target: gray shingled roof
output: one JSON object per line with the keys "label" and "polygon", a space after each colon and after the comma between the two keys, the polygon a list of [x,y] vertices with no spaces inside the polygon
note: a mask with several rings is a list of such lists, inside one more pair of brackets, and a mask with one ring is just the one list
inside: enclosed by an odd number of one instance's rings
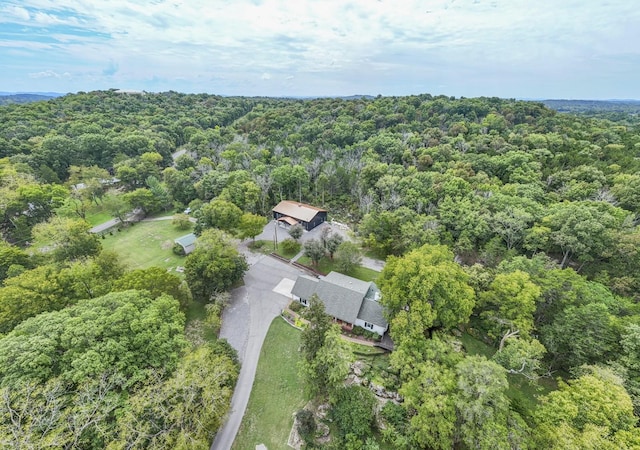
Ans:
{"label": "gray shingled roof", "polygon": [[325,277],[319,280],[303,275],[298,277],[291,292],[301,298],[308,299],[315,293],[321,300],[325,306],[326,313],[338,319],[354,324],[357,318],[386,328],[387,323],[383,316],[383,307],[378,302],[364,298],[373,289],[377,289],[372,282],[366,282],[335,272],[331,272]]}
{"label": "gray shingled roof", "polygon": [[336,272],[331,272],[326,276],[322,280],[337,286],[357,292],[364,297],[367,293],[373,282],[367,282]]}
{"label": "gray shingled roof", "polygon": [[305,222],[310,222],[315,217],[318,212],[326,212],[326,210],[301,203],[286,200],[281,202],[273,208],[273,211]]}
{"label": "gray shingled roof", "polygon": [[303,299],[309,299],[316,291],[319,280],[305,275],[299,275],[291,291],[292,294],[297,296]]}
{"label": "gray shingled roof", "polygon": [[347,288],[333,283],[324,278],[319,281],[316,293],[324,304],[326,313],[338,319],[351,323],[355,323],[364,295],[363,293],[356,290]]}
{"label": "gray shingled roof", "polygon": [[383,328],[386,328],[388,324],[383,314],[384,310],[382,306],[379,302],[367,299],[364,299],[361,306],[360,310],[358,314],[358,318],[366,322],[374,324],[379,326]]}

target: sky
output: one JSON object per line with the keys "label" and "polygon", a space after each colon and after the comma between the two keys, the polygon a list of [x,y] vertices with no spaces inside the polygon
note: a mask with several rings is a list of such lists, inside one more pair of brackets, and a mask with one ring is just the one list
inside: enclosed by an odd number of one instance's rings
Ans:
{"label": "sky", "polygon": [[254,96],[316,96],[441,94],[459,97],[491,96],[530,99],[640,99],[640,4],[635,0],[195,0],[0,0],[0,92],[79,92],[114,88],[153,92],[169,91]]}

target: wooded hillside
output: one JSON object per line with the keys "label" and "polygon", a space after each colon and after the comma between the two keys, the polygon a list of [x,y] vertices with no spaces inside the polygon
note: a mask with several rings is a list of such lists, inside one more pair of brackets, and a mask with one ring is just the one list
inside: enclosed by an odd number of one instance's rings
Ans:
{"label": "wooded hillside", "polygon": [[[174,92],[130,94],[102,91],[69,95],[44,102],[0,107],[0,230],[5,241],[0,248],[0,301],[5,335],[0,346],[10,346],[34,324],[14,314],[25,283],[15,283],[42,270],[43,262],[28,254],[29,243],[43,234],[42,225],[58,215],[81,219],[88,204],[100,202],[112,186],[120,189],[112,208],[114,216],[136,207],[146,212],[192,210],[199,228],[225,228],[232,233],[242,214],[266,215],[280,199],[294,199],[328,209],[332,217],[352,225],[365,248],[380,258],[390,257],[379,280],[397,348],[391,360],[404,401],[399,419],[385,432],[397,448],[497,448],[545,448],[563,438],[562,448],[583,448],[581,442],[601,442],[604,448],[637,448],[640,436],[635,425],[640,408],[638,349],[640,342],[640,244],[640,120],[637,115],[606,112],[608,119],[559,113],[539,103],[491,98],[457,98],[424,96],[305,100],[187,95]],[[515,376],[533,380],[561,375],[567,382],[532,407],[516,402],[505,393]],[[47,312],[82,307],[83,293],[58,297],[52,289],[27,314],[37,320],[72,320]],[[491,360],[459,351],[458,336],[463,331],[495,348]],[[80,258],[96,258],[100,249],[86,241],[82,247],[52,253],[58,264],[77,264]],[[104,282],[100,296],[111,292],[111,284]],[[598,390],[609,394],[598,398],[585,393]],[[17,368],[0,369],[0,375],[16,372]],[[64,380],[63,371],[51,375]]]}

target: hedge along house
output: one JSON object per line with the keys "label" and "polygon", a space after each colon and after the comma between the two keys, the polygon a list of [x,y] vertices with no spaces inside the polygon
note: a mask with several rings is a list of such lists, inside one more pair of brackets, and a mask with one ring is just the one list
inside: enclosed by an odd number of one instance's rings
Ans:
{"label": "hedge along house", "polygon": [[366,282],[335,272],[330,272],[327,276],[319,279],[304,275],[299,275],[291,291],[293,299],[308,307],[309,299],[315,293],[324,305],[326,313],[331,316],[344,328],[351,330],[355,325],[383,336],[388,328],[388,324],[384,317],[384,308],[379,302],[381,297],[379,289],[373,282]]}
{"label": "hedge along house", "polygon": [[327,221],[327,211],[323,209],[297,202],[284,200],[273,208],[273,218],[278,221],[278,224],[287,228],[298,223],[307,231],[309,231],[321,224]]}

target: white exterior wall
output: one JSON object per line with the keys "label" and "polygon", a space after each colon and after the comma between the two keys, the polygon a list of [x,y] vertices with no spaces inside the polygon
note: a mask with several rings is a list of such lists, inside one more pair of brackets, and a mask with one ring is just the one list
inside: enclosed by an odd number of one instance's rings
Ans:
{"label": "white exterior wall", "polygon": [[307,299],[307,304],[301,302],[301,298],[293,294],[291,294],[293,300],[297,301],[297,302],[306,307],[308,306],[308,301]]}
{"label": "white exterior wall", "polygon": [[361,320],[362,319],[357,318],[355,324],[357,326],[361,327],[366,330],[374,332],[382,336],[386,330],[386,328],[381,327],[375,324],[371,324],[373,325],[373,329],[366,328],[365,325],[365,321]]}

